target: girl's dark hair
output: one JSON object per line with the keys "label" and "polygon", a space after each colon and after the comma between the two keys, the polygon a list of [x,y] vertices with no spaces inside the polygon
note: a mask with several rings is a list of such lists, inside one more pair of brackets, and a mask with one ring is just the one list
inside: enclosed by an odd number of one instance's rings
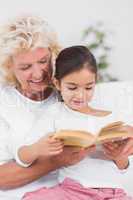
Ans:
{"label": "girl's dark hair", "polygon": [[97,67],[96,60],[92,53],[91,53],[87,47],[83,46],[73,46],[64,49],[60,52],[56,60],[55,78],[59,80],[63,78],[65,76],[73,72],[81,70],[83,68],[87,68],[92,72],[96,74],[96,78],[97,76]]}

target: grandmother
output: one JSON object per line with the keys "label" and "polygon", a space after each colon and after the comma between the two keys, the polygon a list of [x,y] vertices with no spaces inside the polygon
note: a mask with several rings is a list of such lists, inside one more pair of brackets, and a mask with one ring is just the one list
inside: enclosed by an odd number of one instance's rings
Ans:
{"label": "grandmother", "polygon": [[57,169],[63,166],[75,164],[84,158],[88,154],[88,150],[79,150],[72,148],[64,148],[64,151],[58,156],[56,156],[51,159],[41,158],[29,168],[23,168],[17,165],[13,159],[12,150],[14,142],[23,140],[26,134],[42,113],[44,113],[47,106],[52,104],[57,101],[56,94],[51,86],[52,75],[54,71],[54,62],[57,55],[60,50],[60,46],[55,33],[49,25],[41,18],[30,16],[18,18],[6,25],[0,28],[0,69],[1,73],[0,96],[0,199],[5,200],[16,200],[21,198],[26,191],[31,191],[41,187],[54,185],[56,180],[56,169]]}

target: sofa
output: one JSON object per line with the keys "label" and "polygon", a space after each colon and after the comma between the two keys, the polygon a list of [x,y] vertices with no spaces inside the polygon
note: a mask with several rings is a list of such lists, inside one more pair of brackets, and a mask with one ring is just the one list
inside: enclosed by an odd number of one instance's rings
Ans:
{"label": "sofa", "polygon": [[[129,124],[132,125],[133,125],[133,81],[123,81],[119,82],[115,82],[103,83],[98,83],[95,90],[95,94],[93,99],[92,102],[92,106],[97,108],[101,108],[107,110],[115,111],[124,116],[125,119],[129,119]],[[133,170],[132,168],[132,174],[130,171],[129,173],[127,172],[125,176],[124,174],[124,182],[127,192],[133,196]]]}

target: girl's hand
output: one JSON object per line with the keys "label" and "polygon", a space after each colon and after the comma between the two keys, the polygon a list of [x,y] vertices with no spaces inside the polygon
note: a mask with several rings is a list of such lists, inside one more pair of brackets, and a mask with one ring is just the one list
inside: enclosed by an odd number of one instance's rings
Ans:
{"label": "girl's hand", "polygon": [[132,138],[133,131],[133,127],[128,125],[126,125],[122,127],[121,130],[126,131],[131,134],[131,138],[125,139],[120,141],[112,142],[108,142],[104,144],[103,143],[104,152],[107,158],[114,161],[118,167],[119,169],[123,169],[128,167],[129,162],[128,160],[128,156],[132,155],[133,153],[133,136]]}
{"label": "girl's hand", "polygon": [[32,145],[34,146],[32,147],[36,155],[36,157],[43,156],[47,157],[56,155],[60,154],[63,150],[63,146],[64,146],[62,141],[54,138],[51,136],[47,137],[48,138],[44,137],[41,137],[43,138],[39,139],[39,141]]}
{"label": "girl's hand", "polygon": [[128,155],[129,156],[133,154],[133,138],[129,138],[121,141],[113,142],[108,142],[104,144],[103,145],[105,156],[109,159],[114,161],[118,167],[119,169],[123,169],[127,168],[129,163],[128,159]]}

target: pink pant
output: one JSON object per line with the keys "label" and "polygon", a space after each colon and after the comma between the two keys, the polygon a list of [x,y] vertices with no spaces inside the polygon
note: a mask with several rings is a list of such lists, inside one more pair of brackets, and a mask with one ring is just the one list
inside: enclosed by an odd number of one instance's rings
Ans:
{"label": "pink pant", "polygon": [[64,182],[60,184],[50,188],[42,188],[33,192],[26,193],[23,198],[23,200],[133,200],[133,198],[132,197],[128,197],[125,192],[121,189],[112,189],[106,188],[102,189],[96,188],[84,188],[83,186],[76,182],[68,178],[67,178],[63,181]]}

